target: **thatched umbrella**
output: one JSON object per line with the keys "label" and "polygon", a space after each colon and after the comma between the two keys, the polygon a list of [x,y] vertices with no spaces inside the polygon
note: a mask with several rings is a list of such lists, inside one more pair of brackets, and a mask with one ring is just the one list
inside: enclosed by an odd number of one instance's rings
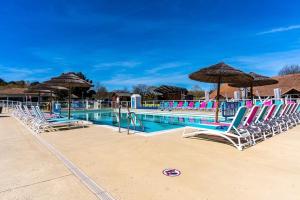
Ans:
{"label": "thatched umbrella", "polygon": [[57,77],[51,78],[52,79],[44,83],[53,86],[60,86],[68,88],[69,92],[68,97],[68,117],[70,120],[71,112],[71,89],[75,87],[88,88],[92,87],[92,85],[88,82],[71,72],[67,73],[64,73]]}
{"label": "thatched umbrella", "polygon": [[53,86],[43,83],[39,83],[41,84],[34,85],[29,87],[25,92],[26,93],[38,93],[38,104],[40,104],[40,94],[43,93],[50,93],[51,100],[50,107],[50,112],[52,115],[52,108],[53,92],[54,92],[58,90],[69,90],[65,87],[59,86]]}
{"label": "thatched umbrella", "polygon": [[190,79],[199,81],[204,82],[213,83],[217,83],[217,91],[216,102],[217,100],[216,114],[215,121],[218,122],[219,102],[220,91],[220,87],[221,83],[237,83],[250,82],[253,78],[249,75],[226,64],[222,62],[208,67],[203,68],[189,75]]}
{"label": "thatched umbrella", "polygon": [[248,82],[238,83],[229,84],[229,86],[234,87],[239,87],[237,88],[244,87],[250,87],[250,92],[252,104],[253,102],[253,87],[257,86],[261,86],[268,85],[277,84],[278,82],[278,81],[269,77],[257,74],[253,72],[250,72],[249,75],[253,78],[252,81]]}

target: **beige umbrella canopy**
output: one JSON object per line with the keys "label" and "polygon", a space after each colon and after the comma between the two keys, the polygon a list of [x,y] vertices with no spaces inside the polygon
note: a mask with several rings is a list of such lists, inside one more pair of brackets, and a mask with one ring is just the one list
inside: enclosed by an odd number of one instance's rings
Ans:
{"label": "beige umbrella canopy", "polygon": [[49,85],[45,83],[39,83],[41,84],[34,85],[29,87],[28,90],[36,91],[43,90],[53,91],[58,90],[67,90],[67,88],[66,87],[58,86]]}
{"label": "beige umbrella canopy", "polygon": [[208,67],[203,68],[189,75],[190,79],[202,82],[215,83],[217,83],[217,95],[216,99],[217,101],[216,114],[215,121],[218,122],[219,102],[220,91],[220,87],[221,83],[243,83],[252,81],[253,78],[249,75],[224,63],[225,62],[221,62]]}
{"label": "beige umbrella canopy", "polygon": [[69,92],[68,99],[68,117],[70,120],[71,112],[71,89],[75,87],[88,88],[92,87],[92,85],[88,82],[81,78],[75,74],[71,72],[67,73],[64,73],[57,77],[51,78],[51,80],[44,82],[46,84],[52,86],[59,86],[68,88]]}
{"label": "beige umbrella canopy", "polygon": [[229,86],[234,87],[239,87],[237,88],[246,87],[250,87],[251,99],[253,104],[253,87],[260,86],[276,84],[278,83],[278,81],[269,77],[265,76],[252,72],[250,72],[249,75],[253,78],[252,81],[248,82],[238,83],[229,84]]}

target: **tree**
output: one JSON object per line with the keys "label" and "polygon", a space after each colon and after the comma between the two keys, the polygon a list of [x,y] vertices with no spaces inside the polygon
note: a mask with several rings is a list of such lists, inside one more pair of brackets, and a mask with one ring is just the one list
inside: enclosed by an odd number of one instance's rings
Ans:
{"label": "tree", "polygon": [[121,91],[125,92],[129,92],[128,88],[125,86],[124,87]]}
{"label": "tree", "polygon": [[21,87],[22,88],[27,87],[27,83],[23,80],[19,80],[21,81],[11,81],[6,84],[6,86],[11,87]]}
{"label": "tree", "polygon": [[32,82],[31,81],[30,86],[34,86],[40,84],[38,81],[34,81],[36,82]]}
{"label": "tree", "polygon": [[20,86],[25,86],[26,84],[27,83],[23,80],[19,80],[21,81],[16,81],[15,83]]}
{"label": "tree", "polygon": [[141,94],[139,95],[143,96],[148,93],[148,86],[144,84],[136,84],[138,85],[134,85],[133,88],[133,93],[137,94]]}
{"label": "tree", "polygon": [[87,91],[87,96],[86,97],[91,99],[92,98],[95,96],[96,92],[96,91],[92,89]]}
{"label": "tree", "polygon": [[152,100],[157,99],[157,94],[153,91],[158,87],[154,86],[150,86],[143,84],[136,84],[138,85],[134,85],[133,88],[132,92],[136,94],[140,94],[141,95],[143,100]]}
{"label": "tree", "polygon": [[300,65],[287,65],[285,66],[280,70],[278,74],[281,76],[283,75],[294,74],[300,73]]}
{"label": "tree", "polygon": [[0,78],[0,86],[4,86],[7,85],[7,82]]}
{"label": "tree", "polygon": [[188,94],[192,95],[197,99],[202,98],[200,97],[204,97],[205,93],[205,92],[199,85],[195,85],[190,89],[192,90],[189,90]]}
{"label": "tree", "polygon": [[147,86],[147,90],[145,96],[144,94],[143,100],[157,100],[158,96],[157,92],[155,92],[155,89],[158,87],[154,86]]}
{"label": "tree", "polygon": [[15,85],[17,83],[15,81],[11,81],[7,83],[10,85]]}
{"label": "tree", "polygon": [[[84,99],[87,98],[91,98],[91,92],[89,96],[88,92],[89,93],[88,91],[91,89],[89,88],[83,88],[79,87],[75,87],[73,88],[72,89],[72,94],[73,94],[79,97],[80,98]],[[73,73],[76,75],[86,81],[90,83],[91,84],[92,84],[92,80],[87,79],[85,75],[81,72],[76,72],[78,73]]]}
{"label": "tree", "polygon": [[108,98],[109,97],[109,93],[107,89],[104,85],[102,85],[99,83],[98,82],[95,88],[96,91],[94,96],[96,99],[103,100]]}

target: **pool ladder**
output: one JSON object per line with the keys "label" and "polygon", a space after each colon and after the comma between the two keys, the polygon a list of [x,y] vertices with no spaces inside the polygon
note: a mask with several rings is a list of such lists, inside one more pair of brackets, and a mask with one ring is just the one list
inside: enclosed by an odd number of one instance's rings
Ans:
{"label": "pool ladder", "polygon": [[141,119],[138,118],[135,112],[130,112],[128,109],[127,118],[127,132],[129,135],[130,125],[132,124],[134,128],[135,131],[136,129],[137,123],[135,122],[138,122],[139,126],[140,126],[142,131],[144,131],[144,127],[142,122]]}
{"label": "pool ladder", "polygon": [[[128,107],[127,118],[126,116],[127,120],[127,134],[131,133],[130,132],[130,127],[131,123],[133,125],[133,129],[136,130],[137,124],[136,122],[138,122],[139,127],[141,127],[141,130],[144,131],[144,127],[142,122],[141,119],[138,118],[135,112],[131,112]],[[121,134],[121,106],[119,106],[118,112],[114,112],[117,114],[115,116],[117,120],[119,127],[119,131]]]}

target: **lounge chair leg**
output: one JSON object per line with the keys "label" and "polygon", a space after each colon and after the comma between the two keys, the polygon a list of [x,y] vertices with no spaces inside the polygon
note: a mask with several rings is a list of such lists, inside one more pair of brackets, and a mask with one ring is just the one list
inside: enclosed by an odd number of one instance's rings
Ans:
{"label": "lounge chair leg", "polygon": [[252,134],[252,142],[251,141],[250,139],[250,143],[252,143],[251,145],[255,145],[256,144],[254,134]]}
{"label": "lounge chair leg", "polygon": [[238,143],[237,148],[238,150],[242,150],[242,147],[240,138],[238,138]]}

